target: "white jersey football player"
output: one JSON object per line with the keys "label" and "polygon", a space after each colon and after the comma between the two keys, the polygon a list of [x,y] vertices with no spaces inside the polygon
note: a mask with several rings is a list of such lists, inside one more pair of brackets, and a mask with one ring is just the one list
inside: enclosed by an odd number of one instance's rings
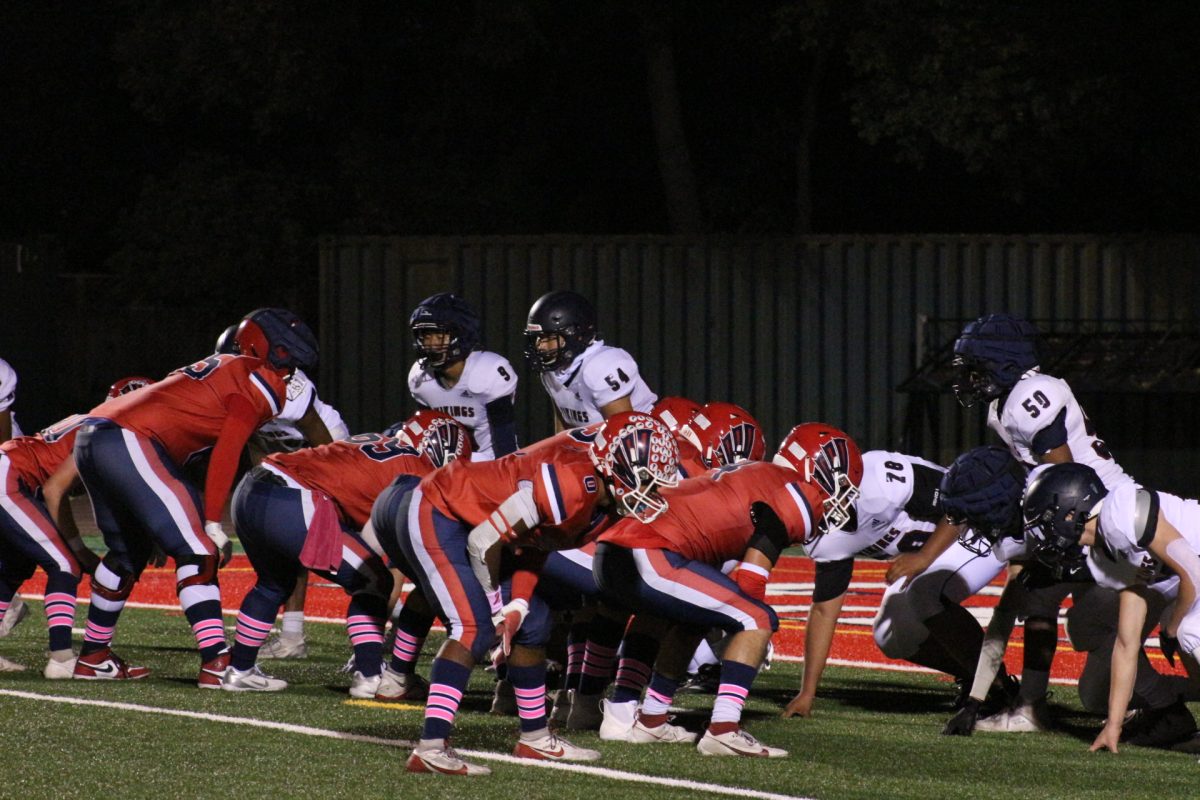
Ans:
{"label": "white jersey football player", "polygon": [[527,340],[525,355],[530,368],[541,375],[543,384],[556,407],[556,432],[601,421],[623,411],[651,412],[657,397],[642,378],[635,359],[623,349],[607,345],[597,337],[595,309],[587,299],[571,291],[555,291],[542,296],[531,306],[525,330]]}
{"label": "white jersey football player", "polygon": [[16,397],[16,391],[18,379],[15,370],[4,360],[0,358],[0,442],[21,436],[22,432],[11,409]]}
{"label": "white jersey football player", "polygon": [[973,672],[982,632],[978,623],[959,603],[993,579],[1002,566],[993,556],[970,551],[957,541],[959,529],[945,518],[938,499],[944,468],[918,457],[890,451],[870,451],[863,454],[864,473],[851,520],[842,528],[831,528],[805,550],[816,563],[816,580],[805,638],[805,664],[801,689],[784,711],[784,716],[809,716],[834,635],[837,619],[851,581],[854,558],[890,560],[907,553],[919,558],[930,536],[949,541],[948,546],[923,555],[931,562],[915,577],[891,581],[872,626],[875,639],[884,654],[959,676]]}
{"label": "white jersey football player", "polygon": [[[1146,489],[1127,481],[1109,490],[1093,468],[1079,464],[1057,464],[1038,468],[1030,477],[1023,501],[1026,535],[1040,561],[1053,565],[1077,563],[1085,547],[1087,562],[1097,581],[1120,591],[1116,646],[1112,656],[1112,677],[1106,704],[1107,722],[1090,749],[1117,752],[1130,703],[1139,690],[1140,662],[1144,637],[1161,616],[1160,644],[1170,663],[1178,652],[1184,654],[1183,662],[1193,680],[1200,676],[1196,659],[1200,646],[1200,604],[1196,604],[1200,583],[1200,502]],[[1171,701],[1142,714],[1153,721],[1136,731],[1126,730],[1128,743],[1165,746],[1190,739],[1196,733],[1196,723],[1178,693]]]}
{"label": "white jersey football player", "polygon": [[418,406],[448,414],[466,427],[473,438],[472,460],[489,460],[509,454],[517,449],[514,409],[517,375],[510,362],[499,354],[479,349],[480,320],[472,308],[462,299],[451,293],[437,293],[423,300],[410,315],[410,324],[418,357],[408,374],[408,387]]}

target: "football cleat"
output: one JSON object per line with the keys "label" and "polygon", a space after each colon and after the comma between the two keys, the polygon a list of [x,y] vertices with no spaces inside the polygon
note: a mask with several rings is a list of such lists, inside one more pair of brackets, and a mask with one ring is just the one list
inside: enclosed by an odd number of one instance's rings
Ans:
{"label": "football cleat", "polygon": [[975,731],[992,732],[1025,733],[1046,731],[1050,729],[1050,725],[1046,721],[1046,709],[1044,701],[1030,705],[1021,705],[978,720],[975,727]]}
{"label": "football cleat", "polygon": [[601,696],[597,694],[589,695],[575,691],[571,700],[570,708],[565,721],[565,729],[570,730],[598,730],[604,717],[601,707]]}
{"label": "football cleat", "polygon": [[269,639],[259,650],[259,658],[266,659],[305,659],[308,654],[306,641],[303,635],[282,634],[281,633]]}
{"label": "football cleat", "polygon": [[703,664],[698,669],[696,673],[689,675],[676,691],[687,693],[695,693],[716,694],[720,684],[720,664]]}
{"label": "football cleat", "polygon": [[525,738],[523,734],[514,749],[513,753],[516,757],[543,760],[566,761],[598,761],[602,755],[597,751],[576,746],[564,739],[547,731],[544,735],[533,738]]}
{"label": "football cleat", "polygon": [[423,773],[470,776],[477,775],[487,775],[492,772],[488,767],[471,763],[464,760],[451,748],[446,746],[423,749],[419,748],[414,750],[407,760],[406,765],[406,771],[414,773]]}
{"label": "football cleat", "polygon": [[419,701],[427,698],[429,683],[416,673],[399,673],[387,666],[381,674],[381,679],[374,696],[375,701],[386,702]]}
{"label": "football cleat", "polygon": [[626,741],[639,744],[662,743],[695,743],[699,735],[690,731],[683,727],[666,722],[652,727],[645,725],[640,714],[628,734]]}
{"label": "football cleat", "polygon": [[14,595],[2,620],[0,620],[0,638],[6,637],[16,626],[28,616],[29,612],[29,607],[23,600],[20,595]]}
{"label": "football cleat", "polygon": [[0,672],[11,672],[22,671],[26,669],[26,667],[1,656],[0,657]]}
{"label": "football cleat", "polygon": [[351,685],[349,689],[349,695],[354,698],[359,699],[374,699],[382,680],[382,673],[370,676],[364,675],[360,670],[353,673]]}
{"label": "football cleat", "polygon": [[1134,724],[1127,723],[1124,732],[1128,734],[1122,737],[1122,741],[1138,746],[1163,748],[1189,741],[1197,731],[1196,721],[1182,700],[1178,699],[1175,703],[1163,708],[1143,710]]}
{"label": "football cleat", "polygon": [[697,745],[697,749],[702,755],[713,756],[767,757],[771,758],[788,756],[788,751],[781,748],[770,747],[761,743],[747,731],[740,729],[716,735],[708,729]]}
{"label": "football cleat", "polygon": [[77,659],[75,657],[62,661],[55,659],[51,657],[44,668],[43,673],[44,678],[50,680],[63,680],[72,679]]}
{"label": "football cleat", "polygon": [[618,703],[607,700],[603,700],[600,705],[604,716],[599,729],[599,739],[606,741],[627,741],[637,716],[638,710],[638,704],[636,700]]}
{"label": "football cleat", "polygon": [[79,656],[76,660],[73,673],[73,679],[92,680],[134,680],[143,678],[150,674],[150,670],[145,667],[128,665],[108,647],[94,653]]}
{"label": "football cleat", "polygon": [[204,689],[219,689],[223,687],[224,679],[229,667],[231,653],[227,648],[212,659],[202,664],[197,679],[197,687]]}
{"label": "football cleat", "polygon": [[282,679],[278,679],[263,673],[260,667],[256,664],[247,670],[239,670],[230,666],[225,673],[221,687],[224,691],[239,692],[245,691],[258,692],[275,692],[287,689],[288,683]]}

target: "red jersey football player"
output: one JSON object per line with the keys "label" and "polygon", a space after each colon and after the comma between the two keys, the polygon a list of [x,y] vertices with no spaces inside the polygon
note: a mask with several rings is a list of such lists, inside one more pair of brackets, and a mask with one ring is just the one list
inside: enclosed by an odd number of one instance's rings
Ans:
{"label": "red jersey football player", "polygon": [[[296,364],[307,360],[313,336],[295,314],[281,309],[261,309],[246,316],[236,332],[244,356],[216,355],[175,371],[157,383],[109,401],[92,410],[76,438],[75,459],[109,550],[92,578],[93,596],[75,677],[81,679],[135,679],[149,674],[147,668],[128,666],[109,649],[119,615],[155,544],[175,561],[179,601],[196,638],[202,664],[197,681],[200,688],[219,688],[229,659],[223,628],[217,570],[231,556],[231,545],[220,522],[242,450],[251,434],[283,408],[287,380]],[[193,455],[212,448],[203,496],[185,477],[183,467]]]}
{"label": "red jersey football player", "polygon": [[[71,679],[76,659],[71,642],[78,584],[83,572],[93,573],[100,560],[81,540],[70,506],[69,493],[80,484],[72,452],[78,430],[87,417],[75,414],[32,436],[23,436],[0,444],[0,621],[20,585],[31,576],[36,565],[41,567],[47,576],[44,600],[49,636],[49,659],[42,672],[46,679]],[[126,378],[114,384],[108,394],[109,399],[153,382],[143,378]],[[0,658],[0,670],[12,663]]]}
{"label": "red jersey football player", "polygon": [[424,479],[411,494],[406,520],[376,521],[376,528],[408,526],[399,540],[421,586],[447,622],[448,638],[433,663],[422,738],[407,764],[409,771],[471,775],[486,774],[489,770],[461,759],[445,744],[472,670],[497,640],[497,628],[516,632],[508,662],[508,679],[515,689],[522,736],[514,752],[526,758],[596,761],[600,753],[572,745],[550,733],[546,724],[544,642],[529,641],[520,621],[528,606],[521,592],[493,618],[494,607],[481,580],[491,580],[481,567],[498,549],[521,548],[524,556],[533,551],[575,548],[612,513],[650,520],[666,507],[658,491],[677,481],[677,448],[668,430],[652,416],[624,411],[604,422],[587,449],[570,436],[560,436],[492,462],[458,461]]}
{"label": "red jersey football player", "polygon": [[700,404],[687,398],[675,396],[661,398],[654,406],[650,413],[664,423],[676,439],[680,454],[679,461],[682,478],[688,478],[702,474],[708,469],[701,459],[693,438],[686,435],[687,424],[695,413],[702,408]]}
{"label": "red jersey football player", "polygon": [[[812,541],[823,518],[842,521],[856,494],[863,467],[858,449],[844,432],[822,425],[815,454],[799,448],[805,426],[798,426],[785,439],[773,463],[746,461],[727,466],[663,492],[670,509],[653,523],[640,525],[622,521],[600,535],[595,561],[596,581],[609,597],[623,598],[635,612],[654,614],[686,626],[719,627],[730,635],[721,669],[720,684],[709,727],[696,747],[702,754],[760,757],[786,757],[786,750],[765,746],[740,727],[741,711],[779,619],[764,598],[769,572],[786,546]],[[667,722],[667,711],[681,675],[655,672],[629,741],[693,741],[693,735]],[[721,573],[721,565],[730,560],[740,561],[730,576]]]}
{"label": "red jersey football player", "polygon": [[286,688],[286,682],[264,674],[254,663],[282,604],[304,569],[310,569],[342,587],[350,596],[346,626],[354,654],[355,669],[350,694],[357,698],[374,698],[382,677],[383,632],[393,580],[382,558],[386,548],[366,527],[375,498],[398,476],[424,477],[437,467],[469,453],[469,435],[459,423],[449,418],[423,426],[415,448],[409,438],[375,433],[362,434],[314,448],[270,455],[242,479],[234,493],[233,506],[238,536],[257,575],[256,584],[246,596],[239,612],[230,668],[224,676],[223,688],[229,691],[277,691]]}

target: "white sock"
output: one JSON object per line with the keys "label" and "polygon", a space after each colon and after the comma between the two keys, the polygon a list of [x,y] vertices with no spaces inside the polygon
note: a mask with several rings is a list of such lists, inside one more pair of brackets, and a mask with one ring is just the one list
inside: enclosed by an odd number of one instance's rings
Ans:
{"label": "white sock", "polygon": [[281,631],[285,636],[294,637],[303,636],[304,611],[285,611],[282,615]]}

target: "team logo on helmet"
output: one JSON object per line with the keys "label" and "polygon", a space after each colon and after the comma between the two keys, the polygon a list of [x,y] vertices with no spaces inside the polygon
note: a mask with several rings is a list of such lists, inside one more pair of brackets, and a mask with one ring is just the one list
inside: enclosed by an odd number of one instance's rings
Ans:
{"label": "team logo on helmet", "polygon": [[385,432],[416,448],[426,455],[435,467],[440,468],[459,458],[469,458],[472,451],[472,445],[469,433],[463,425],[451,416],[443,412],[430,409],[422,409],[403,422],[393,426]]}
{"label": "team logo on helmet", "polygon": [[634,517],[643,522],[650,522],[666,511],[668,503],[659,490],[678,484],[678,444],[664,424],[651,416],[635,412],[625,412],[609,418],[596,436],[591,451],[593,462],[611,494],[620,514]]}
{"label": "team logo on helmet", "polygon": [[697,410],[681,429],[681,434],[697,448],[706,467],[715,468],[749,460],[762,460],[765,453],[765,442],[761,427],[755,418],[744,409],[732,403],[712,402]]}

